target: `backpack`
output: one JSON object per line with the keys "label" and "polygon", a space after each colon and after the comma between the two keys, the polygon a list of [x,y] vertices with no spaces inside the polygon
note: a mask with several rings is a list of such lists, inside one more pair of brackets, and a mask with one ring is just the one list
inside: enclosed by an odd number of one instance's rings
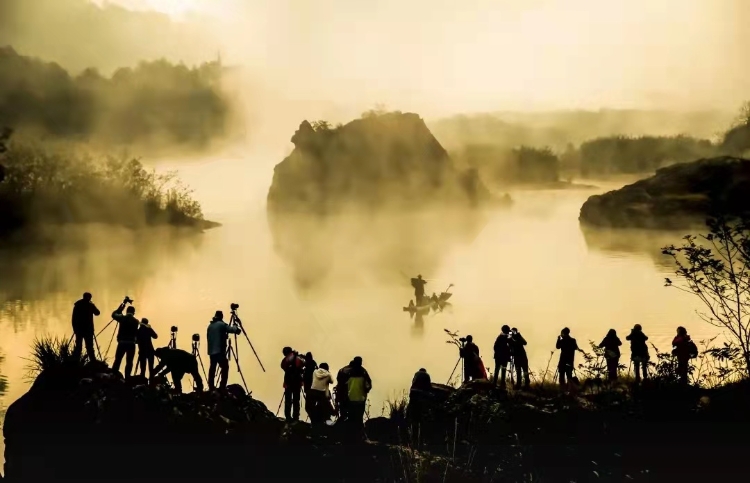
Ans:
{"label": "backpack", "polygon": [[687,344],[689,356],[692,359],[697,358],[699,353],[698,349],[695,343],[691,340]]}

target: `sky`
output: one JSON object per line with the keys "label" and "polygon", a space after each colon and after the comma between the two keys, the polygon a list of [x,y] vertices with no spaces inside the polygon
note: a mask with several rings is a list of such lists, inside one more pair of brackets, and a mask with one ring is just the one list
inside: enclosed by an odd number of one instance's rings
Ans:
{"label": "sky", "polygon": [[[219,51],[227,62],[247,67],[256,81],[271,90],[268,96],[310,103],[350,105],[360,109],[382,104],[386,108],[445,114],[458,112],[625,107],[684,109],[709,108],[736,109],[750,90],[750,70],[743,56],[750,46],[750,35],[744,25],[750,24],[750,0],[741,0],[324,0],[89,0],[98,3],[113,3],[134,10],[155,10],[169,15],[175,22],[191,25],[209,33],[210,41],[192,36],[192,43],[179,39],[192,63],[196,54]],[[168,37],[143,39],[145,44],[162,42],[177,51]],[[144,46],[131,45],[131,49],[143,50]]]}

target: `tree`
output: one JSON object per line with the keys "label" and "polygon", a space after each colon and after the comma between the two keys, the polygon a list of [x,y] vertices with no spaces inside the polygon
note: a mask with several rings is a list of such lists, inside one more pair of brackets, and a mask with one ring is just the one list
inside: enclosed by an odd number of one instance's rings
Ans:
{"label": "tree", "polygon": [[672,257],[677,267],[676,273],[680,281],[675,283],[667,277],[666,285],[694,294],[705,305],[707,312],[698,312],[699,316],[706,322],[727,332],[731,343],[740,348],[745,364],[746,377],[750,377],[750,218],[734,219],[719,217],[707,220],[709,234],[699,236],[689,235],[684,238],[685,242],[679,247],[672,245],[663,248],[663,253]]}

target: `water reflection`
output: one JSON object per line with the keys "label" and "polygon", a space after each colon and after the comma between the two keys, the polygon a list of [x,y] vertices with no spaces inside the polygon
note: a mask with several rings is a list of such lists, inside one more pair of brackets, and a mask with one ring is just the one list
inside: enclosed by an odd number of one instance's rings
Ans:
{"label": "water reflection", "polygon": [[674,270],[674,263],[671,257],[662,253],[662,248],[672,244],[679,245],[686,233],[677,231],[665,231],[630,229],[609,229],[592,227],[581,225],[581,231],[588,247],[592,249],[616,256],[621,255],[648,257],[659,269],[669,271]]}

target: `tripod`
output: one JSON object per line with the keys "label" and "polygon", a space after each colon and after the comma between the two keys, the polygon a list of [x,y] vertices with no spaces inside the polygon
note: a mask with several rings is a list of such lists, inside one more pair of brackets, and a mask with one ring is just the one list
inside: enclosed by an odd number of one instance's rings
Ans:
{"label": "tripod", "polygon": [[192,355],[197,359],[200,364],[203,374],[203,375],[207,382],[208,380],[206,373],[204,364],[200,355],[199,348],[199,340],[197,340],[193,339],[192,346]]}
{"label": "tripod", "polygon": [[[458,359],[451,373],[447,382],[447,384],[451,384],[450,383],[456,370],[461,362],[462,358],[464,357],[460,354]],[[465,378],[464,370],[464,366],[462,364],[461,369],[461,383],[463,383]]]}

